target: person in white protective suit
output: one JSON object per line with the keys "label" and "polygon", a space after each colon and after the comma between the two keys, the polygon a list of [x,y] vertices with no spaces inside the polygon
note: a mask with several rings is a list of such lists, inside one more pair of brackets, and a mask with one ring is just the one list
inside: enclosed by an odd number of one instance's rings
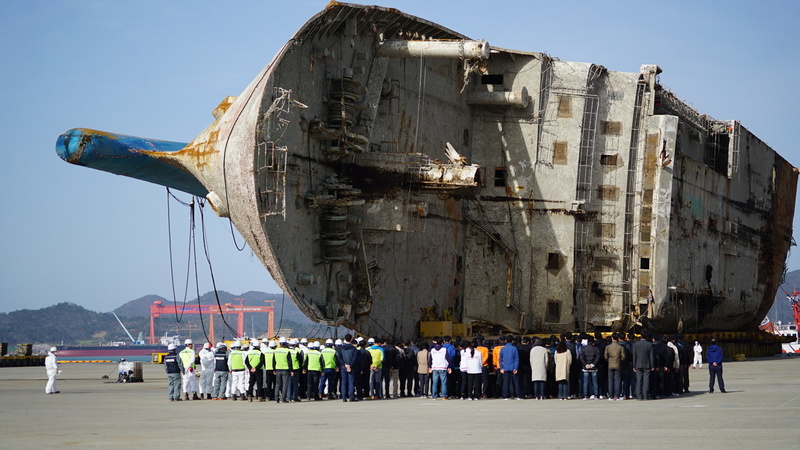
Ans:
{"label": "person in white protective suit", "polygon": [[692,368],[701,368],[702,370],[702,348],[701,344],[697,341],[695,341],[694,350],[694,356],[693,361]]}
{"label": "person in white protective suit", "polygon": [[58,369],[57,356],[57,347],[51,347],[45,360],[45,366],[48,378],[45,390],[45,394],[55,394],[60,392],[57,388],[57,376],[62,372]]}
{"label": "person in white protective suit", "polygon": [[201,398],[212,399],[212,389],[215,366],[215,356],[210,343],[206,342],[204,345],[202,350],[198,353],[200,360],[201,367],[199,388],[200,398]]}
{"label": "person in white protective suit", "polygon": [[228,365],[230,372],[231,385],[230,390],[230,396],[235,402],[240,396],[244,401],[246,398],[246,393],[247,389],[246,380],[246,368],[244,362],[244,355],[241,342],[237,340],[231,347],[231,351],[228,356]]}
{"label": "person in white protective suit", "polygon": [[195,369],[195,359],[196,355],[193,346],[192,339],[185,339],[185,348],[178,354],[185,368],[185,372],[183,376],[183,385],[184,399],[189,401],[189,393],[193,394],[192,400],[200,400],[197,394],[197,383]]}

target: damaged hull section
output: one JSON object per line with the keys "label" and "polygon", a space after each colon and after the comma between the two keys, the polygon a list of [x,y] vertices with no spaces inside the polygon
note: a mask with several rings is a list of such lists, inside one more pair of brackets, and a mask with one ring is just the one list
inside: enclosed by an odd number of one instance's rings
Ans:
{"label": "damaged hull section", "polygon": [[755,330],[773,301],[789,246],[798,171],[736,121],[718,121],[695,112],[658,84],[659,67],[644,64],[638,73],[612,72],[599,65],[555,60],[544,54],[501,49],[393,9],[333,3],[306,23],[239,97],[226,99],[215,112],[216,120],[194,141],[177,150],[138,153],[189,174],[206,190],[183,189],[207,197],[219,214],[230,218],[277,282],[308,316],[323,323],[347,325],[369,335],[412,336],[429,313],[474,326],[513,331],[626,330],[637,324],[661,331]]}

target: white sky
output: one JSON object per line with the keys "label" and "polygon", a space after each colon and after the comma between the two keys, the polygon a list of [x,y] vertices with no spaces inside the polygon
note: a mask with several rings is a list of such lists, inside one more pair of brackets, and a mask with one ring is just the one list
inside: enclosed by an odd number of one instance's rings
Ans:
{"label": "white sky", "polygon": [[[325,0],[243,1],[43,1],[8,0],[0,2],[0,155],[0,191],[4,200],[0,220],[0,311],[41,308],[66,300],[103,313],[148,293],[172,298],[165,189],[155,185],[67,164],[59,159],[54,149],[57,136],[70,128],[83,127],[156,139],[189,142],[212,121],[211,112],[226,95],[238,95],[303,23],[326,6]],[[664,70],[660,82],[701,112],[720,120],[736,119],[797,167],[800,163],[796,132],[800,96],[796,85],[800,67],[800,1],[686,1],[658,2],[626,1],[405,1],[380,2],[499,47],[547,53],[563,60],[599,63],[610,70],[636,72],[641,64],[658,64]],[[227,222],[209,210],[205,212],[209,244],[218,289],[237,294],[252,290],[280,292],[260,262],[249,250],[236,251]],[[185,208],[173,203],[172,229],[178,299],[182,299],[187,264],[188,214]],[[212,289],[202,252],[198,261],[201,294]],[[796,248],[788,262],[790,271],[800,268],[800,252]],[[195,297],[192,277],[189,298]]]}

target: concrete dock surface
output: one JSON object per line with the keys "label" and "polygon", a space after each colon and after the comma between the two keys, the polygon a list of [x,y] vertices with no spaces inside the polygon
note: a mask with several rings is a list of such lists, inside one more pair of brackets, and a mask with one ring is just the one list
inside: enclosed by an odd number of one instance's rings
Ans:
{"label": "concrete dock surface", "polygon": [[337,400],[285,404],[223,401],[169,402],[164,366],[144,362],[144,383],[116,383],[116,363],[63,364],[58,384],[60,394],[44,394],[46,379],[44,367],[0,368],[0,448],[175,448],[229,448],[243,445],[270,448],[346,448],[350,449],[439,448],[647,448],[651,449],[694,448],[734,449],[797,448],[800,429],[800,357],[776,357],[724,363],[724,376],[728,393],[708,393],[708,369],[690,370],[692,392],[673,398],[648,401],[569,400],[473,401],[408,398],[347,403]]}

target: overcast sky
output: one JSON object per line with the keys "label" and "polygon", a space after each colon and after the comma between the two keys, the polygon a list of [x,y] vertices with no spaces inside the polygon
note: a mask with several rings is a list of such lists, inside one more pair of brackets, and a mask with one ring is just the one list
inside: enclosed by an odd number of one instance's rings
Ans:
{"label": "overcast sky", "polygon": [[[213,120],[211,112],[225,96],[239,94],[298,28],[327,5],[327,0],[243,1],[62,1],[0,0],[0,150],[4,160],[0,167],[0,183],[3,207],[0,213],[0,312],[42,308],[65,300],[105,313],[130,300],[152,293],[172,299],[166,192],[163,187],[68,164],[59,159],[54,149],[57,136],[70,128],[83,127],[157,139],[189,142]],[[545,53],[563,60],[597,63],[615,71],[637,72],[641,64],[657,64],[664,70],[660,82],[697,109],[719,120],[736,119],[797,167],[800,163],[797,134],[800,62],[800,1],[682,1],[660,2],[624,1],[405,1],[380,2],[499,47]],[[236,294],[252,290],[280,292],[250,248],[237,252],[227,220],[220,219],[209,208],[204,217],[217,288]],[[183,299],[187,265],[188,209],[172,203],[173,262],[178,300]],[[212,290],[204,258],[198,259],[200,293]],[[800,251],[795,249],[789,260],[789,270],[800,269]],[[195,297],[193,275],[189,299]]]}

